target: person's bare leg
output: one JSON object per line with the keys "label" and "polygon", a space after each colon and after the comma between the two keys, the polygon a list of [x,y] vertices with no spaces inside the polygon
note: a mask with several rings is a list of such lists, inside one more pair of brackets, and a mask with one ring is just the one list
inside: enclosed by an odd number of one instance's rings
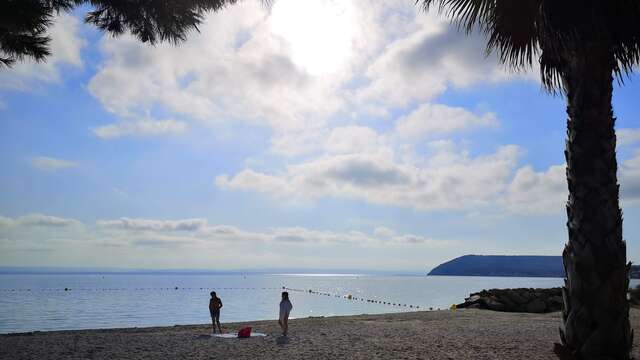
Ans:
{"label": "person's bare leg", "polygon": [[214,334],[216,330],[215,325],[215,319],[216,318],[212,317],[212,326],[213,332]]}
{"label": "person's bare leg", "polygon": [[283,321],[283,326],[282,324],[283,331],[283,335],[286,336],[287,336],[288,332],[288,319],[286,316]]}
{"label": "person's bare leg", "polygon": [[220,334],[222,334],[221,325],[219,319],[219,317],[216,318],[216,323],[217,323]]}

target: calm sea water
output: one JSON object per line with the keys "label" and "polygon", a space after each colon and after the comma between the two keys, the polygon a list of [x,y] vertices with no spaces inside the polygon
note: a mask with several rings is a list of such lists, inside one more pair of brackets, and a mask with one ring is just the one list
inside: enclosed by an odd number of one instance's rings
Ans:
{"label": "calm sea water", "polygon": [[[452,303],[460,303],[471,292],[492,288],[535,287],[542,288],[560,286],[563,279],[555,278],[446,277],[375,276],[361,275],[310,275],[300,274],[278,275],[174,275],[160,274],[143,275],[121,274],[97,275],[82,274],[74,275],[5,275],[0,275],[0,333],[72,329],[160,326],[206,323],[210,321],[208,309],[209,292],[215,289],[223,302],[221,322],[229,322],[277,318],[278,304],[282,287],[291,288],[290,295],[294,307],[292,317],[348,315],[412,311],[418,306],[422,309],[448,308]],[[367,302],[366,299],[392,303],[396,306]],[[345,299],[348,294],[365,301]],[[640,283],[636,280],[632,284]]]}

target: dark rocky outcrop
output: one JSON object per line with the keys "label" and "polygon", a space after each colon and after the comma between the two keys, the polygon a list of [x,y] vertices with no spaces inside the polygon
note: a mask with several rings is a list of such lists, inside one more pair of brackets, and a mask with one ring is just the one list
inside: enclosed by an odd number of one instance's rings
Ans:
{"label": "dark rocky outcrop", "polygon": [[458,304],[456,308],[468,308],[485,309],[497,311],[514,312],[542,313],[560,311],[563,304],[561,288],[536,289],[530,288],[517,288],[515,289],[498,289],[484,290],[477,293],[473,293],[466,299],[464,303]]}

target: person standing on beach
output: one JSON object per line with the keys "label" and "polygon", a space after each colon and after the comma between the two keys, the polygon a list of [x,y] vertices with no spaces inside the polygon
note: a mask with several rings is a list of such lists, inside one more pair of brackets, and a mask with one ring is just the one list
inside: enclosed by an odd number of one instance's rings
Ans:
{"label": "person standing on beach", "polygon": [[219,319],[220,317],[220,310],[223,306],[220,298],[218,298],[215,291],[210,292],[211,298],[209,304],[209,309],[212,320],[213,334],[216,330],[216,324],[221,335],[222,333]]}
{"label": "person standing on beach", "polygon": [[288,292],[282,292],[282,299],[280,303],[279,319],[279,323],[281,327],[283,336],[287,336],[288,330],[288,321],[290,313],[292,309],[292,304],[289,299]]}

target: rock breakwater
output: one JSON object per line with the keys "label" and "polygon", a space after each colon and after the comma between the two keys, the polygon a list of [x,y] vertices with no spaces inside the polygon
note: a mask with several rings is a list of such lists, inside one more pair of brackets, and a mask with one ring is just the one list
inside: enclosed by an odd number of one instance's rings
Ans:
{"label": "rock breakwater", "polygon": [[531,288],[499,289],[481,290],[481,292],[473,293],[466,299],[464,303],[456,305],[457,308],[468,308],[485,309],[497,311],[512,312],[541,313],[553,312],[562,310],[563,303],[562,290],[558,288],[537,289]]}

